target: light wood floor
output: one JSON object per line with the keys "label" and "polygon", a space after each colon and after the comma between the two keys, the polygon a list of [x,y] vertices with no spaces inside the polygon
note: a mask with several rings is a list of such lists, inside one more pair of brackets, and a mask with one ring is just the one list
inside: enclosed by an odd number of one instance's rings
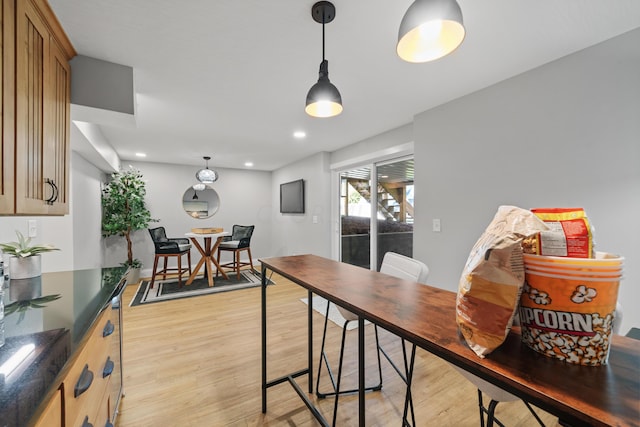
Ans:
{"label": "light wood floor", "polygon": [[[260,307],[260,288],[255,288],[134,307],[128,306],[138,286],[129,286],[124,292],[124,396],[116,423],[117,427],[168,426],[313,426],[318,425],[290,385],[284,383],[268,390],[268,413],[261,414]],[[445,362],[418,348],[413,391],[418,426],[478,426],[479,422],[476,389]],[[269,379],[303,368],[306,360],[306,305],[298,300],[307,296],[306,291],[283,278],[273,275],[277,284],[268,289],[268,362]],[[404,385],[389,365],[383,360],[384,385],[381,391],[366,394],[367,426],[400,426],[403,407]],[[537,426],[536,422],[521,401],[500,403],[497,408],[498,418],[507,426]],[[356,343],[357,331],[349,331],[347,340],[348,351],[344,381],[346,387],[357,384]],[[338,426],[357,426],[357,396],[340,397]],[[336,368],[341,328],[330,322],[328,334],[328,353]],[[399,340],[384,332],[381,336],[382,345],[401,360]],[[314,348],[319,350],[324,317],[314,312]],[[331,419],[333,408],[333,398],[315,400],[325,417]],[[538,410],[547,426],[557,425],[557,419]],[[368,378],[375,374],[375,359],[367,359]],[[367,342],[373,344],[373,326],[367,325]],[[306,377],[300,377],[302,390],[307,390]],[[328,385],[326,371],[322,384]],[[372,347],[366,354],[375,355]]]}

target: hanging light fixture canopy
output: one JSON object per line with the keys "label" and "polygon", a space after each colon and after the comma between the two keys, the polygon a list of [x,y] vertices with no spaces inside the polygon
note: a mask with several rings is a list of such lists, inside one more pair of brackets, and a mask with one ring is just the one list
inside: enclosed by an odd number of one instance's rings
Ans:
{"label": "hanging light fixture canopy", "polygon": [[418,63],[426,62],[442,58],[456,49],[462,42],[465,36],[465,31],[461,9],[456,0],[415,0],[413,4],[409,7],[401,22],[398,35],[397,52],[398,56],[407,62]]}
{"label": "hanging light fixture canopy", "polygon": [[331,2],[325,1],[321,1],[314,4],[312,8],[312,16],[315,21],[322,24],[322,61],[320,65],[318,82],[312,86],[307,95],[305,112],[313,117],[330,117],[335,116],[341,113],[343,109],[341,96],[338,90],[329,80],[328,66],[328,62],[325,58],[325,24],[331,22],[335,16],[335,7]]}
{"label": "hanging light fixture canopy", "polygon": [[205,184],[209,184],[215,182],[218,178],[218,173],[214,170],[208,168],[208,161],[212,158],[208,156],[204,156],[203,158],[206,162],[206,166],[204,169],[200,169],[195,175],[198,181]]}

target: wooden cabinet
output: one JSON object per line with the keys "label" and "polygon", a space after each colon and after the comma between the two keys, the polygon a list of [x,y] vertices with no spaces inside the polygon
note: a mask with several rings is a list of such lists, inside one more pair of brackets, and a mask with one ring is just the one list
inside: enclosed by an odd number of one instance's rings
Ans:
{"label": "wooden cabinet", "polygon": [[[53,399],[46,404],[44,410],[35,422],[34,427],[61,425],[56,423],[58,419],[64,419],[64,427],[80,427],[88,423],[95,426],[105,426],[111,417],[110,408],[114,405],[111,385],[112,377],[122,368],[115,365],[120,363],[120,349],[117,326],[114,322],[114,309],[110,306],[105,309],[98,318],[82,348],[77,350],[77,356],[63,376],[60,387],[61,392],[56,394]],[[54,401],[61,398],[63,403],[59,405]]]}
{"label": "wooden cabinet", "polygon": [[94,425],[99,411],[109,399],[109,386],[113,369],[114,359],[111,354],[113,334],[115,326],[111,321],[111,309],[107,309],[100,317],[89,340],[63,381],[66,426],[82,426],[85,419]]}
{"label": "wooden cabinet", "polygon": [[15,58],[14,41],[15,29],[14,25],[15,7],[14,0],[0,0],[0,21],[2,25],[0,32],[0,86],[1,90],[0,105],[0,214],[11,213],[15,212],[14,155],[15,142],[14,133],[15,117],[14,113],[15,87]]}
{"label": "wooden cabinet", "polygon": [[[70,67],[68,61],[74,56],[75,52],[46,0],[2,0],[8,9],[15,4],[14,32],[3,36],[3,57],[15,62],[15,66],[7,65],[2,72],[15,70],[15,89],[13,93],[14,102],[3,102],[3,112],[16,108],[13,112],[15,127],[14,141],[15,163],[10,165],[10,158],[3,159],[3,170],[8,175],[13,171],[13,192],[15,203],[11,212],[11,203],[3,205],[0,198],[0,214],[38,215],[63,215],[69,212],[70,92]],[[10,150],[11,140],[3,137],[3,149]],[[14,50],[13,57],[6,53],[10,48]],[[3,101],[11,89],[6,94],[3,87]],[[5,120],[2,127],[8,126]]]}
{"label": "wooden cabinet", "polygon": [[48,403],[46,407],[41,416],[34,426],[35,427],[63,427],[63,411],[62,402],[61,391],[62,390],[58,389],[55,394]]}

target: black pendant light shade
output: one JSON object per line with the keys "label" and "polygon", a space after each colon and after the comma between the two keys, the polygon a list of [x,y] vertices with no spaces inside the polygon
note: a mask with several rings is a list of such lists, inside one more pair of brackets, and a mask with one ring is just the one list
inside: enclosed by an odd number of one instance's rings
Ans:
{"label": "black pendant light shade", "polygon": [[463,41],[465,34],[461,9],[456,0],[415,0],[413,4],[409,7],[401,22],[398,35],[397,52],[398,56],[407,62],[418,63],[426,62],[438,59],[454,51]]}
{"label": "black pendant light shade", "polygon": [[320,66],[318,82],[312,86],[307,95],[305,111],[311,116],[316,117],[329,117],[337,115],[341,113],[343,109],[341,96],[338,90],[330,81],[328,77],[328,61],[323,60]]}
{"label": "black pendant light shade", "polygon": [[312,16],[315,21],[323,25],[322,42],[322,61],[320,65],[318,82],[312,86],[307,95],[305,109],[306,113],[313,117],[330,117],[335,116],[341,113],[343,109],[341,96],[338,90],[329,80],[328,66],[328,62],[325,58],[324,51],[325,44],[324,31],[324,24],[331,22],[335,16],[335,7],[331,2],[325,1],[321,1],[314,4],[312,8]]}

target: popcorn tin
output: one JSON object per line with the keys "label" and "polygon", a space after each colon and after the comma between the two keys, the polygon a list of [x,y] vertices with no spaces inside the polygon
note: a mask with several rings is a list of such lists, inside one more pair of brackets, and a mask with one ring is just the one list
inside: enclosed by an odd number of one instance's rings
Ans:
{"label": "popcorn tin", "polygon": [[621,277],[584,276],[545,272],[529,269],[525,270],[525,284],[521,296],[519,312],[523,342],[534,350],[547,356],[563,360],[569,363],[593,366],[605,365],[608,360],[609,348],[618,293],[619,284]]}

